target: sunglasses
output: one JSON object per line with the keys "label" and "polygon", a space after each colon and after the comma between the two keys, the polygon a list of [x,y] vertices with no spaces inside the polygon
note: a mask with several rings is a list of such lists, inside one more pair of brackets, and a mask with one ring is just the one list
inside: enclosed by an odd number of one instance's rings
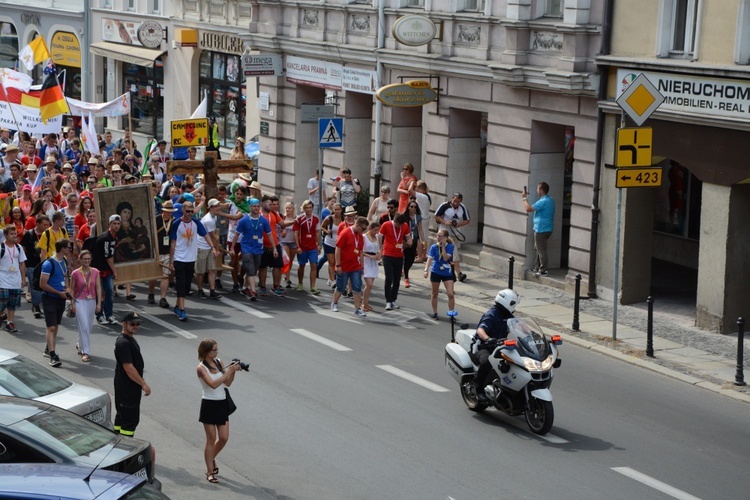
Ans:
{"label": "sunglasses", "polygon": [[183,210],[184,213],[194,213],[194,210]]}

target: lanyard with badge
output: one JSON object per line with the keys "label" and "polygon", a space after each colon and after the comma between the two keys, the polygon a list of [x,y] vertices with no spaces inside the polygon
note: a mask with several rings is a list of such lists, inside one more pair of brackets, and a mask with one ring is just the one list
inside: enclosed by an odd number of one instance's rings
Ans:
{"label": "lanyard with badge", "polygon": [[18,259],[19,251],[16,245],[12,246],[14,247],[8,246],[5,247],[9,256],[10,260],[10,266],[9,271],[14,272],[17,270],[14,264],[14,259],[17,263]]}
{"label": "lanyard with badge", "polygon": [[305,225],[306,223],[307,229],[307,234],[304,236],[307,238],[311,238],[312,236],[312,230],[313,218],[307,218],[307,216],[304,220]]}
{"label": "lanyard with badge", "polygon": [[392,221],[392,228],[395,240],[395,248],[399,249],[403,249],[403,244],[398,242],[401,238],[403,229],[403,225],[399,225],[399,230],[398,235],[396,234],[395,225]]}
{"label": "lanyard with badge", "polygon": [[173,220],[171,217],[167,222],[163,222],[163,226],[165,231],[165,235],[162,240],[163,241],[162,245],[165,246],[169,246],[170,244],[170,238],[169,236]]}

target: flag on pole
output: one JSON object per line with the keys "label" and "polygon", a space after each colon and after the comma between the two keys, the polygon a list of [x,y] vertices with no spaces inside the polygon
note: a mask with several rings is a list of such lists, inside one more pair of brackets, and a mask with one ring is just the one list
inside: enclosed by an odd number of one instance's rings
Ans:
{"label": "flag on pole", "polygon": [[190,117],[194,119],[199,118],[206,118],[207,116],[208,93],[206,92],[203,99]]}
{"label": "flag on pole", "polygon": [[153,151],[157,145],[156,139],[151,139],[144,148],[142,152],[143,160],[143,165],[141,171],[141,175],[143,175],[149,171],[149,163],[151,155]]}
{"label": "flag on pole", "polygon": [[56,78],[54,71],[46,76],[41,88],[39,105],[42,120],[45,124],[49,119],[70,112],[64,96],[63,91]]}
{"label": "flag on pole", "polygon": [[85,149],[93,154],[91,155],[99,154],[99,149],[93,115],[89,111],[88,118],[88,123],[86,123],[83,115],[81,116],[82,122],[81,133]]}
{"label": "flag on pole", "polygon": [[5,89],[9,88],[16,89],[22,92],[29,92],[33,82],[31,77],[22,73],[13,70],[8,68],[0,68],[0,82]]}
{"label": "flag on pole", "polygon": [[39,190],[40,186],[41,188],[41,183],[42,179],[45,175],[45,172],[43,167],[42,169],[37,172],[37,176],[32,187],[32,193],[34,193]]}
{"label": "flag on pole", "polygon": [[27,70],[31,70],[38,64],[52,57],[44,41],[43,37],[39,36],[24,47],[23,47],[19,53],[19,63],[23,62]]}

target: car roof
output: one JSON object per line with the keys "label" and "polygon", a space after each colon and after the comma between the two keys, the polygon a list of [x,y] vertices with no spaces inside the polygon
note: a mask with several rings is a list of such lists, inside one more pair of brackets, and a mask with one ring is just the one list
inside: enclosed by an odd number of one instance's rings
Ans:
{"label": "car roof", "polygon": [[0,464],[0,496],[11,494],[15,496],[34,495],[36,499],[48,494],[50,498],[79,499],[99,498],[104,499],[118,499],[147,480],[144,478],[119,472],[101,469],[95,470],[88,482],[84,479],[91,473],[93,469],[57,464],[38,464]]}
{"label": "car roof", "polygon": [[0,425],[9,426],[13,424],[27,419],[41,412],[48,410],[51,405],[33,400],[9,396],[0,396]]}

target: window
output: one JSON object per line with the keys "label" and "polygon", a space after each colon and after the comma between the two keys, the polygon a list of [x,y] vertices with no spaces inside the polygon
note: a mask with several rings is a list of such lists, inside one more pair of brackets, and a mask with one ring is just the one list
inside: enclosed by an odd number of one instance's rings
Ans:
{"label": "window", "polygon": [[101,0],[101,7],[106,8],[112,8],[112,0]]}
{"label": "window", "polygon": [[0,22],[0,66],[11,68],[15,67],[18,60],[19,46],[17,33],[14,25],[11,23]]}
{"label": "window", "polygon": [[662,0],[659,13],[659,28],[657,46],[657,56],[662,57],[685,58],[694,58],[695,52],[699,42],[697,38],[699,31],[698,27],[700,22],[701,0]]}
{"label": "window", "polygon": [[463,11],[474,11],[483,12],[484,8],[485,0],[464,0],[464,4]]}
{"label": "window", "polygon": [[740,4],[736,31],[735,52],[735,62],[740,65],[746,65],[750,64],[750,0],[743,0]]}
{"label": "window", "polygon": [[157,14],[161,13],[161,0],[149,0],[149,9],[150,13]]}
{"label": "window", "polygon": [[126,9],[129,11],[135,11],[135,6],[136,0],[127,0],[126,5]]}
{"label": "window", "polygon": [[245,137],[245,86],[240,65],[240,56],[231,54],[207,51],[203,51],[200,57],[199,66],[200,101],[206,91],[209,95],[207,115],[216,117],[216,121],[219,127],[220,146],[233,147],[235,140],[238,136]]}
{"label": "window", "polygon": [[406,0],[406,7],[423,7],[424,1],[425,0]]}
{"label": "window", "polygon": [[[164,120],[164,107],[163,103],[164,83],[163,63],[160,57],[155,62],[154,66],[150,68],[133,64],[122,63],[123,71],[124,92],[130,92],[131,98],[131,114],[133,131],[155,138],[162,137]],[[128,116],[123,118],[122,129],[128,127]]]}
{"label": "window", "polygon": [[564,0],[545,0],[545,11],[544,15],[547,17],[563,17],[563,8]]}

